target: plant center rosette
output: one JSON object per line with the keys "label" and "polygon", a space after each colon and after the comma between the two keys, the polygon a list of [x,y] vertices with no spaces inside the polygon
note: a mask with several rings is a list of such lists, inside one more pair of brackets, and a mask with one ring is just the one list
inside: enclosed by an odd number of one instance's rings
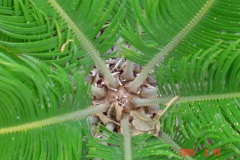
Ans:
{"label": "plant center rosette", "polygon": [[[131,69],[127,71],[126,62],[123,58],[118,61],[114,59],[107,61],[107,65],[111,71],[112,74],[118,83],[120,85],[116,88],[111,88],[106,80],[102,74],[95,68],[88,77],[91,79],[93,96],[92,97],[92,105],[97,105],[108,102],[109,106],[107,112],[95,114],[97,115],[91,118],[92,123],[93,127],[98,126],[99,123],[105,125],[109,129],[118,133],[122,133],[122,129],[120,123],[121,119],[124,114],[128,115],[130,126],[132,136],[147,132],[156,136],[160,130],[160,124],[159,119],[163,111],[159,110],[159,106],[136,106],[134,102],[140,99],[152,98],[157,96],[157,92],[150,94],[149,91],[157,90],[154,85],[154,81],[145,80],[139,88],[137,94],[129,92],[127,88],[128,84],[132,82],[141,70],[141,67],[137,65]],[[95,137],[100,136],[96,134],[98,133],[93,133]]]}

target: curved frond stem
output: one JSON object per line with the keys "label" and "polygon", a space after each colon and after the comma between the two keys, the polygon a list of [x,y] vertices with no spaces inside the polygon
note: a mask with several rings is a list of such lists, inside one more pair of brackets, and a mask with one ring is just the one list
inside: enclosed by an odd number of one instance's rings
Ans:
{"label": "curved frond stem", "polygon": [[163,115],[172,104],[179,99],[179,96],[177,96],[175,97],[169,101],[166,105],[166,107],[161,113],[159,116],[159,118]]}
{"label": "curved frond stem", "polygon": [[96,97],[97,99],[101,99],[105,97],[107,94],[106,89],[104,88],[99,88],[92,85],[91,87],[92,95]]}
{"label": "curved frond stem", "polygon": [[58,12],[61,16],[66,22],[76,35],[78,39],[86,50],[88,52],[95,63],[98,69],[102,72],[104,76],[107,80],[109,85],[114,88],[117,88],[119,85],[116,80],[112,75],[110,71],[107,67],[103,60],[101,58],[99,53],[93,45],[84,34],[76,25],[68,15],[62,8],[55,0],[48,0],[52,5]]}
{"label": "curved frond stem", "polygon": [[56,124],[64,122],[82,118],[88,116],[93,115],[100,112],[104,112],[106,111],[108,107],[108,103],[104,103],[96,106],[92,106],[88,108],[80,110],[74,112],[61,115],[37,121],[29,123],[26,123],[21,125],[4,128],[0,128],[0,135],[5,134],[22,131],[26,131],[31,129],[38,128],[54,124]]}
{"label": "curved frond stem", "polygon": [[63,52],[64,51],[66,46],[69,42],[73,42],[75,40],[72,39],[70,39],[64,43],[61,47],[61,52]]}
{"label": "curved frond stem", "polygon": [[131,136],[129,127],[130,127],[129,125],[128,116],[127,114],[123,114],[123,117],[120,123],[121,123],[122,129],[123,130],[124,142],[123,141],[124,145],[123,144],[124,148],[124,154],[125,160],[131,160],[132,155],[131,150]]}
{"label": "curved frond stem", "polygon": [[119,66],[123,60],[123,58],[122,58],[119,60],[118,61],[115,65],[111,70],[112,71],[119,67]]}
{"label": "curved frond stem", "polygon": [[155,88],[147,88],[143,87],[141,90],[141,94],[140,95],[145,98],[156,97],[158,96],[157,89]]}
{"label": "curved frond stem", "polygon": [[127,81],[135,79],[134,78],[133,71],[134,63],[128,60],[127,61],[126,66],[123,73],[122,72],[122,77]]}
{"label": "curved frond stem", "polygon": [[157,64],[176,47],[179,43],[187,34],[201,19],[203,17],[213,4],[215,0],[208,0],[202,8],[193,18],[178,35],[174,37],[172,41],[168,43],[164,49],[155,56],[151,62],[147,64],[147,65],[133,82],[127,87],[130,92],[137,93],[139,87],[144,80],[148,75],[154,68],[156,64]]}
{"label": "curved frond stem", "polygon": [[195,101],[210,100],[225,99],[231,98],[235,98],[240,97],[240,92],[236,92],[238,93],[232,93],[218,94],[208,95],[196,96],[192,96],[180,97],[178,101],[179,102],[190,102]]}
{"label": "curved frond stem", "polygon": [[[191,96],[180,97],[180,98],[176,101],[180,103],[183,102],[191,102],[198,101],[211,100],[226,99],[231,98],[235,98],[240,97],[240,92],[236,92],[238,93],[234,93],[216,94],[209,95]],[[132,102],[135,105],[140,107],[141,106],[149,106],[153,105],[164,104],[170,101],[173,98],[155,98],[151,99],[132,99],[131,103]]]}
{"label": "curved frond stem", "polygon": [[[177,154],[178,152],[178,156],[180,154],[180,150],[181,148],[178,144],[173,141],[171,137],[170,137],[165,133],[161,131],[159,133],[159,137],[163,142],[167,144],[171,144],[172,146],[171,147]],[[194,160],[189,156],[185,156],[183,157],[187,160]]]}

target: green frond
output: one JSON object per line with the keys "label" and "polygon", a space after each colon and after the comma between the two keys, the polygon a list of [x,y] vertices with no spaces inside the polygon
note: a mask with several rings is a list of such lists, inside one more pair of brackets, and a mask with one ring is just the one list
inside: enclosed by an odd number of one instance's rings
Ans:
{"label": "green frond", "polygon": [[[240,50],[237,48],[239,41],[231,43],[225,50],[218,50],[219,43],[215,45],[211,48],[205,51],[196,52],[193,56],[184,57],[178,61],[170,60],[167,66],[162,66],[157,69],[156,77],[158,85],[159,93],[162,98],[158,98],[159,102],[170,98],[176,95],[180,96],[176,106],[172,108],[167,112],[167,116],[161,119],[163,131],[169,131],[173,135],[177,133],[184,137],[186,142],[190,140],[196,142],[188,146],[177,144],[184,148],[194,148],[200,150],[196,155],[196,159],[204,159],[204,149],[212,150],[218,148],[219,148],[228,155],[230,154],[238,156],[240,155],[239,136],[240,132],[239,119],[239,115],[240,88],[239,84],[240,68],[239,62],[240,58]],[[211,139],[211,144],[207,143],[207,139]],[[179,127],[180,131],[176,130],[176,127]]]}
{"label": "green frond", "polygon": [[[144,60],[148,60],[149,62],[148,63],[141,72],[141,73],[128,87],[128,89],[132,92],[136,93],[137,89],[144,80],[148,75],[160,61],[162,61],[166,55],[169,55],[180,43],[188,34],[199,22],[202,18],[211,8],[215,1],[216,0],[208,0],[203,5],[195,15],[190,19],[188,23],[186,23],[182,30],[177,33],[165,46],[155,46],[155,47],[162,48],[159,52],[152,57],[148,55]],[[137,17],[138,15],[139,21],[145,20],[145,17],[152,19],[152,18],[148,12],[151,12],[152,15],[157,14],[156,7],[152,6],[157,6],[158,1],[150,3],[144,3],[146,4],[144,10],[145,15],[142,15],[142,13],[137,1],[132,1],[132,5],[134,9],[135,7],[135,13]],[[145,31],[153,35],[153,36],[150,37],[154,39],[155,34],[154,36],[153,34],[154,32],[150,31],[152,26],[151,27],[152,23],[151,21],[151,25],[145,26],[145,23],[141,23],[143,24],[142,26]],[[142,38],[138,36],[138,40]],[[154,8],[155,9],[150,9],[150,8]],[[166,39],[165,42],[167,42]],[[153,54],[152,52],[151,55]],[[150,59],[148,58],[151,57]]]}
{"label": "green frond", "polygon": [[[5,7],[7,11],[12,11],[8,13],[4,12],[0,14],[0,48],[6,51],[19,54],[26,53],[41,59],[50,64],[53,62],[61,66],[66,68],[67,72],[73,69],[81,70],[85,70],[92,66],[94,63],[90,58],[86,50],[82,48],[85,44],[79,41],[75,32],[72,32],[73,28],[62,19],[63,17],[59,16],[56,10],[49,4],[47,0],[32,0],[24,2],[18,0],[14,2],[14,6]],[[106,53],[116,42],[119,38],[119,28],[124,15],[124,2],[114,16],[115,17],[111,17],[116,1],[111,1],[109,4],[107,0],[94,2],[87,0],[82,1],[80,0],[76,0],[64,1],[60,0],[56,2],[62,9],[75,25],[75,29],[80,30],[93,46],[92,50],[99,52],[100,56]],[[61,46],[70,39],[75,40],[66,45],[65,50],[61,52]],[[106,30],[100,36],[98,35],[102,29]]]}
{"label": "green frond", "polygon": [[173,145],[169,143],[167,144],[163,142],[157,138],[150,135],[142,134],[144,135],[140,135],[133,137],[132,143],[133,151],[133,159],[151,159],[155,160],[160,159],[168,159],[168,156],[171,156],[172,158],[181,159],[181,157],[173,152],[169,150],[169,147],[173,146]]}
{"label": "green frond", "polygon": [[191,2],[184,0],[176,0],[173,2],[167,0],[151,1],[145,1],[142,8],[138,2],[138,1],[131,0],[131,2],[137,25],[133,29],[130,24],[122,30],[123,37],[140,52],[129,53],[125,53],[126,58],[134,62],[146,66],[151,61],[157,61],[153,63],[161,63],[161,61],[167,62],[172,57],[176,60],[183,56],[187,56],[194,52],[198,51],[200,49],[206,50],[217,42],[222,41],[224,42],[218,48],[225,49],[228,43],[237,40],[239,36],[239,29],[240,25],[238,22],[240,15],[239,5],[236,0],[229,1],[221,0],[192,0]]}
{"label": "green frond", "polygon": [[82,131],[85,124],[81,123],[78,119],[100,112],[104,112],[108,106],[103,104],[94,108],[85,108],[91,104],[91,99],[90,86],[84,82],[84,78],[79,74],[73,73],[74,86],[68,73],[58,66],[50,67],[36,59],[29,56],[20,56],[17,58],[11,58],[0,52],[0,92],[1,96],[0,101],[0,140],[1,144],[0,159],[10,159],[14,158],[19,159],[46,159],[50,157],[50,159],[73,159],[81,157],[82,148],[81,150],[83,135]]}
{"label": "green frond", "polygon": [[[125,144],[123,135],[113,132],[110,131],[103,126],[98,130],[103,134],[101,135],[105,135],[105,138],[99,139],[97,138],[90,140],[88,145],[90,149],[88,157],[94,157],[102,159],[111,160],[113,159],[120,160],[124,159],[124,148],[125,150],[124,142]],[[158,139],[159,138],[152,137],[152,135],[144,134],[142,135],[135,136],[131,138],[131,144],[130,149],[132,153],[132,158],[133,160],[144,159],[166,159],[168,155],[170,155],[179,159],[181,159],[178,155],[173,152],[168,150],[168,148],[172,146],[172,144],[166,144]]]}
{"label": "green frond", "polygon": [[[119,160],[126,159],[144,159],[149,160],[169,159],[173,160],[184,159],[210,160],[221,159],[240,159],[240,42],[240,5],[239,0],[105,0],[0,0],[0,159],[82,159],[86,160],[99,159]],[[174,97],[179,96],[178,100],[161,116],[160,121],[161,130],[157,137],[147,134],[132,136],[131,131],[127,117],[122,117],[120,133],[112,131],[101,125],[94,132],[90,118],[83,118],[101,112],[106,112],[109,105],[105,103],[95,106],[91,106],[92,94],[99,97],[103,96],[105,90],[94,88],[84,81],[84,77],[89,74],[94,65],[103,72],[107,82],[113,87],[117,86],[104,61],[109,58],[116,58],[120,56],[126,58],[128,62],[121,78],[128,78],[134,81],[126,88],[131,92],[136,92],[141,83],[150,75],[157,81],[157,89],[141,89],[141,99],[131,99],[131,103],[137,106],[161,105],[158,109],[162,110],[166,108],[165,104]],[[140,74],[133,72],[133,63],[138,63],[144,67]],[[188,156],[181,155],[181,149],[194,150],[194,155]],[[220,156],[216,156],[213,151],[220,148]],[[116,46],[120,42],[120,49]]]}
{"label": "green frond", "polygon": [[[114,8],[113,9],[113,10],[110,15],[111,15],[112,18],[115,17],[115,16],[120,8],[121,8],[122,4],[122,3],[126,3],[125,6],[125,16],[122,23],[122,26],[126,26],[127,22],[128,23],[133,27],[137,26],[136,25],[136,18],[132,9],[132,6],[131,1],[128,1],[124,2],[124,0],[118,0],[116,3]],[[142,5],[143,7],[143,1],[145,0],[140,0],[138,1],[141,7]],[[108,2],[109,4],[109,1]]]}
{"label": "green frond", "polygon": [[[177,143],[172,140],[172,137],[168,136],[166,133],[162,132],[160,132],[159,135],[159,137],[161,140],[162,141],[165,143],[170,145],[171,146],[168,146],[172,148],[174,152],[178,153],[179,156],[183,155],[185,154],[181,154],[181,149],[182,149]],[[192,157],[190,156],[184,156],[184,159],[188,160],[192,160]]]}
{"label": "green frond", "polygon": [[[194,97],[193,99],[197,100],[197,96],[202,97],[203,100],[212,99],[225,98],[230,98],[239,97],[240,86],[239,82],[240,68],[239,62],[240,58],[240,51],[237,47],[239,43],[239,40],[232,43],[224,50],[218,50],[219,43],[213,46],[209,49],[205,51],[201,50],[193,54],[193,56],[184,57],[178,61],[170,60],[167,66],[163,66],[159,67],[156,71],[156,76],[160,95],[165,97],[170,96],[178,95],[184,98],[189,96]],[[190,97],[183,100],[184,101],[191,101]]]}
{"label": "green frond", "polygon": [[89,149],[89,153],[87,157],[94,158],[92,157],[108,160],[113,160],[111,159],[119,160],[123,160],[124,158],[123,145],[122,141],[123,139],[122,135],[115,132],[112,132],[103,126],[102,125],[100,129],[97,129],[103,133],[100,134],[104,135],[105,138],[98,139],[100,138],[95,138],[89,141],[88,142]]}
{"label": "green frond", "polygon": [[[118,83],[117,82],[111,74],[109,69],[107,67],[103,60],[101,58],[99,53],[95,48],[93,45],[84,34],[77,26],[75,22],[72,20],[64,9],[64,8],[60,6],[60,5],[57,1],[53,0],[48,0],[51,4],[56,10],[59,14],[66,22],[68,24],[69,28],[71,28],[76,35],[76,36],[81,43],[85,49],[89,54],[95,63],[95,64],[97,67],[103,74],[107,80],[110,86],[114,87],[115,89],[118,85]],[[65,2],[65,4],[68,4],[70,2]]]}

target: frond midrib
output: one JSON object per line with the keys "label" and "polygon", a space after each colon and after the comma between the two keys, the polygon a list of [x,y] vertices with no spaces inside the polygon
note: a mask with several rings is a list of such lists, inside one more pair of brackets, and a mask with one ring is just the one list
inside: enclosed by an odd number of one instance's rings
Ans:
{"label": "frond midrib", "polygon": [[78,119],[83,118],[87,116],[93,115],[97,113],[106,111],[108,107],[108,105],[107,103],[96,106],[92,106],[88,108],[79,110],[76,111],[71,113],[63,114],[49,118],[32,122],[14,126],[4,128],[0,128],[0,135],[16,132],[23,131],[27,131],[27,130],[39,128],[55,124],[59,124],[64,122],[71,121]]}
{"label": "frond midrib", "polygon": [[131,137],[129,125],[128,120],[129,122],[128,117],[126,114],[124,114],[122,120],[121,119],[121,124],[123,132],[123,144],[124,156],[126,160],[131,160],[132,158],[132,153],[131,149],[132,151],[131,144]]}
{"label": "frond midrib", "polygon": [[[222,99],[239,98],[240,96],[240,92],[235,92],[237,93],[228,93],[216,94],[193,96],[180,96],[180,98],[175,102],[180,103],[186,103],[200,101],[218,100]],[[138,99],[131,101],[135,104],[133,105],[140,106],[153,105],[164,104],[168,102],[172,99],[171,97],[165,98],[161,97],[163,98],[144,99]]]}
{"label": "frond midrib", "polygon": [[217,94],[204,95],[198,96],[185,96],[181,97],[180,102],[192,102],[197,101],[212,100],[216,100],[225,99],[236,98],[240,97],[240,92],[235,92],[237,93],[233,93]]}

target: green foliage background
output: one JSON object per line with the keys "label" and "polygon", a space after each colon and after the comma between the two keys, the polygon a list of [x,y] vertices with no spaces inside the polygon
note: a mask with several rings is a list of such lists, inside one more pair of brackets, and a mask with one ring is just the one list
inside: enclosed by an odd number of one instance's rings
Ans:
{"label": "green foliage background", "polygon": [[[119,55],[146,67],[156,61],[156,65],[152,74],[156,78],[160,99],[170,99],[175,96],[180,96],[175,106],[169,109],[166,115],[161,118],[161,132],[157,138],[147,134],[133,137],[131,143],[132,159],[168,159],[169,155],[173,159],[206,159],[205,149],[210,150],[207,159],[216,159],[213,153],[214,149],[221,148],[221,155],[219,159],[240,158],[240,51],[239,47],[240,35],[240,4],[238,0],[117,0],[0,0],[0,159],[90,159],[94,158],[109,159],[124,159],[124,153],[123,136],[109,131],[102,126],[99,130],[103,132],[109,138],[105,139],[96,139],[91,136],[90,120],[84,117],[93,114],[88,108],[91,104],[90,84],[84,82],[84,77],[89,74],[95,62],[92,52],[100,55],[103,60]],[[121,37],[132,49],[126,48],[121,44],[118,53],[114,52],[109,55],[105,53],[114,46]],[[180,149],[195,149],[195,155],[190,157],[179,157]],[[65,50],[61,52],[61,46],[70,39],[75,40],[67,44]],[[101,36],[97,35],[104,27],[105,30]],[[63,119],[61,115],[69,115],[69,119]],[[35,124],[26,130],[26,126],[31,123]],[[79,113],[79,116],[73,117],[73,113]],[[112,145],[106,145],[98,141],[106,142]],[[164,108],[164,104],[160,104],[160,109]],[[13,129],[20,126],[18,130]]]}

